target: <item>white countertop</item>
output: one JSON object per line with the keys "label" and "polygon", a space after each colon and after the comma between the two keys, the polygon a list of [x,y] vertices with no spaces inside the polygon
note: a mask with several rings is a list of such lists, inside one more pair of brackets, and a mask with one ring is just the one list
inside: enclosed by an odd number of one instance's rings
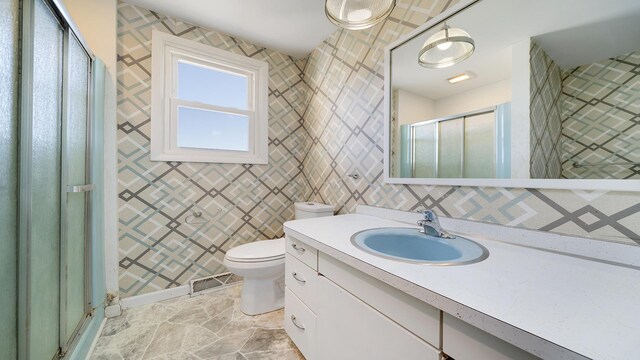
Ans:
{"label": "white countertop", "polygon": [[[640,359],[640,271],[631,267],[624,267],[505,243],[466,236],[484,245],[489,250],[490,256],[482,262],[458,266],[434,266],[408,263],[386,259],[369,254],[353,246],[349,239],[353,233],[366,229],[384,227],[412,227],[405,223],[359,214],[290,221],[284,224],[286,233],[334,257],[391,285],[539,356],[549,358]],[[446,229],[455,233],[455,229]]]}

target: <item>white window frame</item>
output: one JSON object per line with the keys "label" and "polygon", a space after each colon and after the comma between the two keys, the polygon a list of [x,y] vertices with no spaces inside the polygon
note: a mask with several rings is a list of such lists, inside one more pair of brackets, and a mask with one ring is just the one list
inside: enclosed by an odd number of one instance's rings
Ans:
{"label": "white window frame", "polygon": [[[168,161],[251,164],[268,164],[268,64],[265,62],[153,30],[152,35],[152,62],[151,147],[151,161]],[[178,106],[217,111],[249,116],[249,128],[248,151],[204,149],[178,147],[177,113]],[[247,76],[249,81],[248,92],[248,110],[229,108],[180,99],[177,98],[178,62],[183,61]]]}

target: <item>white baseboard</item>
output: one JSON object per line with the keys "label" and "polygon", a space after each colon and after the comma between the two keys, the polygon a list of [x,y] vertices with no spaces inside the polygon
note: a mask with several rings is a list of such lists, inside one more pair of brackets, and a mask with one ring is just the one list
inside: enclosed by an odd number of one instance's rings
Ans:
{"label": "white baseboard", "polygon": [[173,288],[167,289],[145,294],[120,299],[120,307],[124,310],[131,308],[142,306],[148,304],[170,299],[190,294],[189,293],[190,289],[189,285],[184,285]]}
{"label": "white baseboard", "polygon": [[[157,302],[184,296],[190,295],[190,286],[189,284],[169,289],[161,290],[154,292],[121,299],[119,305],[114,305],[119,307],[123,311],[127,309],[133,308]],[[197,296],[202,295],[226,289],[231,287],[243,285],[242,280],[231,284],[223,285],[201,291],[192,295]]]}

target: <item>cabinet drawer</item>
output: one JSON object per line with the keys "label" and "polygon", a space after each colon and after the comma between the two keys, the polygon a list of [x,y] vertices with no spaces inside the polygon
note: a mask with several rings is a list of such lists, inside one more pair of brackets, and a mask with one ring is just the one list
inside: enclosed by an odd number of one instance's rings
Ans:
{"label": "cabinet drawer", "polygon": [[286,287],[292,292],[313,311],[315,311],[315,305],[317,284],[317,272],[306,265],[291,255],[287,253],[285,263],[285,279]]}
{"label": "cabinet drawer", "polygon": [[436,348],[440,348],[440,310],[413,297],[339,261],[334,258],[323,253],[319,253],[318,272],[359,298],[364,300],[370,306],[391,318],[396,322]]}
{"label": "cabinet drawer", "polygon": [[445,313],[443,316],[443,352],[457,360],[539,360],[539,358],[467,323],[457,318]]}
{"label": "cabinet drawer", "polygon": [[292,255],[310,267],[314,270],[317,270],[317,250],[310,246],[303,243],[288,235],[285,235],[286,243],[286,252]]}
{"label": "cabinet drawer", "polygon": [[318,283],[319,292],[317,331],[318,341],[317,356],[318,360],[389,360],[393,359],[404,360],[439,360],[441,351],[433,347],[337,285],[323,276],[318,276]]}
{"label": "cabinet drawer", "polygon": [[316,345],[316,327],[317,319],[315,314],[298,298],[287,288],[285,291],[285,314],[284,325],[286,332],[307,360],[314,360],[316,357],[315,351]]}

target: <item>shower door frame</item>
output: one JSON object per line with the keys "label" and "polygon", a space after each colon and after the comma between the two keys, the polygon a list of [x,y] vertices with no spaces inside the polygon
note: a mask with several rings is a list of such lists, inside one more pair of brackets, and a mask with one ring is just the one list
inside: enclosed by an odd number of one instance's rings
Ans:
{"label": "shower door frame", "polygon": [[[62,147],[61,202],[61,247],[60,270],[61,274],[60,285],[60,357],[64,357],[79,339],[78,334],[82,333],[88,324],[92,313],[92,271],[92,261],[91,257],[92,251],[92,201],[91,190],[83,191],[85,198],[84,237],[85,241],[84,262],[84,318],[76,327],[70,336],[66,332],[67,325],[66,320],[66,283],[62,276],[65,272],[64,266],[67,262],[66,256],[68,238],[66,225],[68,221],[66,201],[70,193],[67,182],[68,175],[67,136],[69,113],[69,56],[64,59],[63,72],[64,76],[62,90],[63,99],[62,116]],[[85,183],[89,185],[94,183],[91,174],[93,139],[91,135],[93,130],[93,66],[94,58],[84,45],[79,35],[69,26],[65,26],[63,54],[70,54],[70,42],[75,38],[88,56],[88,62],[86,104],[85,163]],[[70,341],[64,341],[68,337]]]}
{"label": "shower door frame", "polygon": [[29,329],[31,325],[29,304],[32,295],[30,287],[31,271],[31,215],[33,206],[32,189],[32,151],[33,97],[35,2],[42,1],[48,7],[64,31],[62,47],[63,61],[62,68],[61,145],[60,242],[60,281],[59,285],[60,295],[59,327],[58,331],[59,343],[58,353],[53,354],[53,359],[63,358],[75,347],[93,314],[92,295],[92,201],[91,191],[85,192],[85,221],[84,280],[84,317],[68,337],[66,331],[66,279],[63,275],[66,245],[66,218],[67,178],[66,133],[68,119],[69,83],[70,70],[68,58],[70,41],[75,38],[88,57],[85,162],[85,177],[87,184],[92,183],[91,173],[93,136],[93,76],[95,56],[89,47],[60,0],[24,0],[20,17],[21,46],[19,63],[21,67],[19,91],[19,186],[18,277],[18,359],[28,360],[31,342]]}

